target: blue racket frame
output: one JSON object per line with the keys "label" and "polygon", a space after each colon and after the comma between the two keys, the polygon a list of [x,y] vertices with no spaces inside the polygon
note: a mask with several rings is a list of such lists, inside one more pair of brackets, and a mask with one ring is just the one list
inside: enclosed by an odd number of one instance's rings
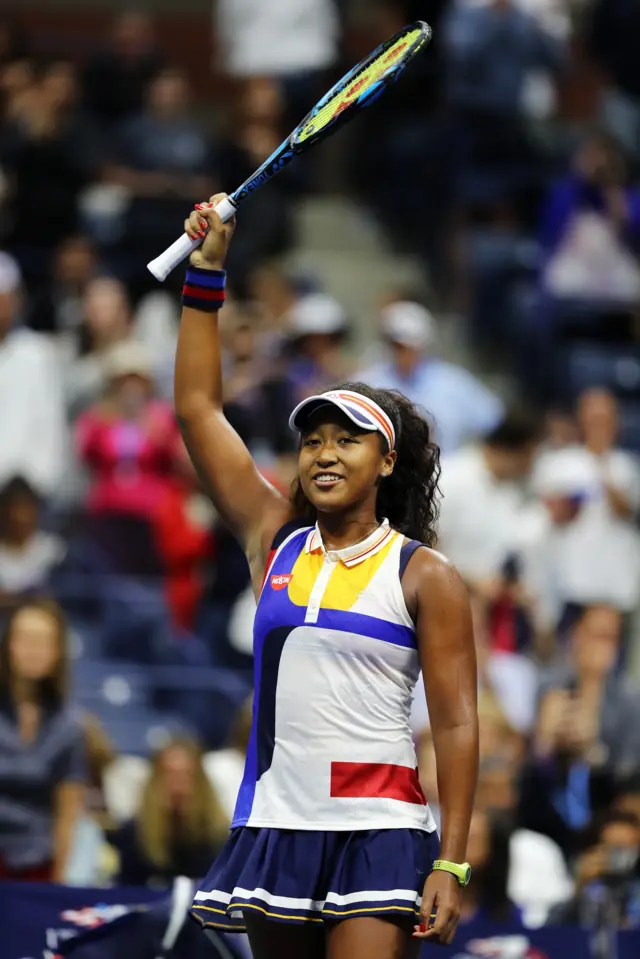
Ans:
{"label": "blue racket frame", "polygon": [[[406,67],[416,55],[428,45],[432,36],[431,28],[425,21],[415,21],[381,44],[340,79],[321,99],[287,138],[255,172],[228,197],[236,207],[252,193],[277,174],[297,157],[324,138],[334,133],[337,128],[352,118],[354,112],[367,107],[377,101],[387,87],[396,82]],[[315,133],[309,134],[302,143],[297,141],[298,133],[306,127],[328,102],[338,94],[360,73],[405,35],[420,28],[421,35],[415,39],[400,61],[391,65],[379,80],[357,97],[343,110]]]}

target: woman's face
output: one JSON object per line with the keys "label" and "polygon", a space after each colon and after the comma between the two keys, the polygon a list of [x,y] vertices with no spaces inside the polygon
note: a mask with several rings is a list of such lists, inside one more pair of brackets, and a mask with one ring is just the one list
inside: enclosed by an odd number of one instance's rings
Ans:
{"label": "woman's face", "polygon": [[311,419],[308,430],[302,437],[298,465],[300,481],[304,494],[312,505],[320,512],[338,512],[357,505],[375,504],[379,482],[384,473],[390,474],[395,461],[395,453],[383,453],[380,435],[376,432],[358,432],[356,426],[338,410],[327,408],[318,411]]}
{"label": "woman's face", "polygon": [[105,277],[89,282],[84,299],[84,314],[87,327],[94,338],[100,341],[113,339],[114,335],[121,333],[128,327],[129,313],[129,305],[123,286],[116,280]]}
{"label": "woman's face", "polygon": [[180,805],[192,795],[195,785],[196,764],[192,755],[181,746],[170,746],[165,751],[161,760],[161,773],[164,786],[169,800],[172,805]]}
{"label": "woman's face", "polygon": [[488,818],[484,812],[480,811],[475,811],[472,817],[467,847],[467,859],[472,869],[477,869],[485,865],[489,858],[490,854],[490,835]]}
{"label": "woman's face", "polygon": [[51,676],[58,662],[60,655],[60,645],[57,624],[46,611],[27,607],[20,611],[14,619],[9,640],[9,654],[12,674],[18,679],[38,682]]}

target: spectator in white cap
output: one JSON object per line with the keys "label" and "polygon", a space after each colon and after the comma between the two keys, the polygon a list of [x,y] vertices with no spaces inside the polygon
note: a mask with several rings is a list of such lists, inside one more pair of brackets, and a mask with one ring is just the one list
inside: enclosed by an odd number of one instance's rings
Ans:
{"label": "spectator in white cap", "polygon": [[465,368],[442,360],[434,354],[437,332],[435,320],[431,313],[417,302],[399,301],[385,307],[381,312],[381,332],[386,345],[386,355],[379,363],[359,374],[359,378],[375,387],[397,389],[428,413],[435,424],[437,439],[444,453],[452,452],[469,439],[488,432],[497,426],[503,414],[502,402]]}
{"label": "spectator in white cap", "polygon": [[635,521],[640,501],[640,475],[637,463],[631,455],[615,446],[619,427],[617,401],[607,390],[590,388],[579,397],[577,413],[582,442],[557,451],[546,452],[540,459],[534,477],[536,491],[545,504],[549,516],[550,534],[547,544],[547,555],[541,559],[540,568],[545,568],[549,589],[553,589],[559,611],[566,607],[582,607],[596,603],[606,603],[623,613],[633,612],[640,599],[640,537]]}
{"label": "spectator in white cap", "polygon": [[337,300],[323,293],[310,293],[300,298],[289,311],[286,321],[291,359],[287,368],[287,378],[293,390],[296,402],[306,397],[323,391],[340,379],[344,379],[348,372],[342,352],[342,348],[348,331],[346,317],[342,306]]}
{"label": "spectator in white cap", "polygon": [[39,495],[46,497],[54,493],[61,479],[67,441],[61,375],[54,349],[45,338],[18,324],[22,304],[21,275],[17,262],[6,253],[0,251],[0,411],[0,486],[16,475],[22,476]]}

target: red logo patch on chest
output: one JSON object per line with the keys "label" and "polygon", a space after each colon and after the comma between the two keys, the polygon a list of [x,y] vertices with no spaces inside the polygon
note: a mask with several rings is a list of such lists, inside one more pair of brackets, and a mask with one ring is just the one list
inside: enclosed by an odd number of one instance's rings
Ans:
{"label": "red logo patch on chest", "polygon": [[281,590],[287,586],[290,582],[292,578],[292,574],[273,574],[270,579],[271,587],[275,590]]}

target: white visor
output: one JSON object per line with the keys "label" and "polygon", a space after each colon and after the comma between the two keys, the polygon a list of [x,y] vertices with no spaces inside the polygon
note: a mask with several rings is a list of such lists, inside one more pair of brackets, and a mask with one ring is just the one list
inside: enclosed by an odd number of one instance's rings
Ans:
{"label": "white visor", "polygon": [[390,418],[379,405],[367,397],[357,392],[346,390],[335,390],[309,397],[296,406],[289,419],[289,425],[292,430],[303,432],[311,415],[317,410],[324,406],[333,406],[339,409],[355,424],[363,430],[379,432],[385,439],[390,450],[395,449],[395,430]]}

